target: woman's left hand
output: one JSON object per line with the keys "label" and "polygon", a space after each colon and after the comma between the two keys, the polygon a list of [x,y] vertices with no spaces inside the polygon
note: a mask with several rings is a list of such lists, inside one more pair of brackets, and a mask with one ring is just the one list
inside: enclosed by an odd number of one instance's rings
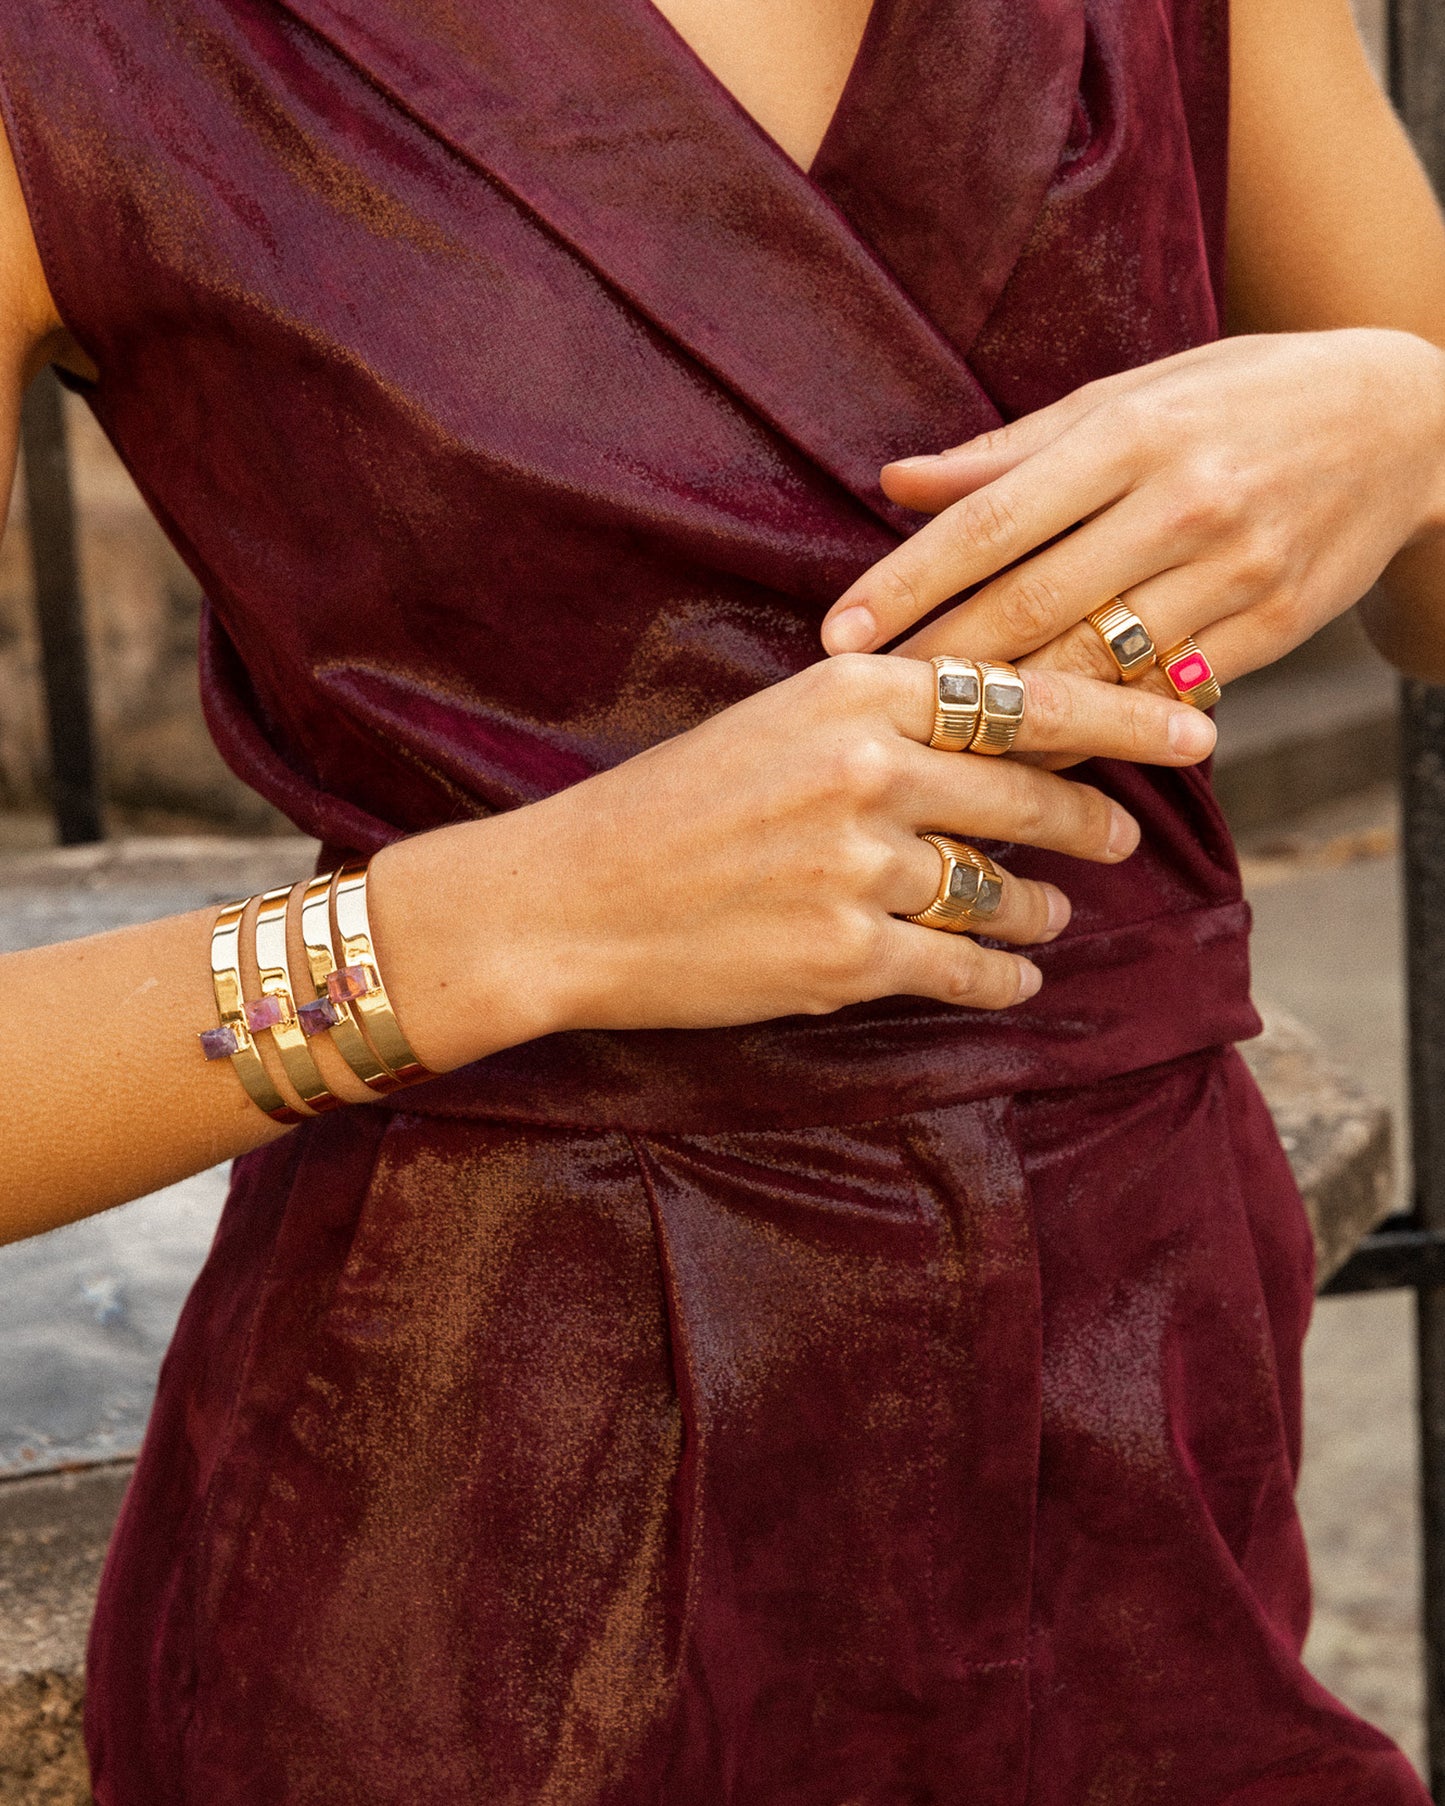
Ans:
{"label": "woman's left hand", "polygon": [[[1107,650],[1083,617],[1120,594],[1144,621],[1161,653],[1189,634],[1205,653],[1222,683],[1277,658],[1362,597],[1400,548],[1445,526],[1445,353],[1412,334],[1373,328],[1226,339],[1086,386],[1047,408],[949,451],[891,464],[881,478],[891,499],[936,517],[862,576],[835,604],[823,626],[828,652],[875,650],[898,638],[963,590],[976,590],[897,648],[914,657],[941,653],[1069,666],[1095,676],[1118,677]],[[1168,689],[1157,670],[1145,682]]]}

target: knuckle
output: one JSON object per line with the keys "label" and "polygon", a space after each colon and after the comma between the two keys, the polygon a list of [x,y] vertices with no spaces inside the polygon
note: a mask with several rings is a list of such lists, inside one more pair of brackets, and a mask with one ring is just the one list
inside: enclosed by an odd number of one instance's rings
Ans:
{"label": "knuckle", "polygon": [[1078,813],[1078,837],[1081,847],[1098,856],[1106,856],[1113,820],[1112,806],[1103,794],[1089,786],[1076,785]]}
{"label": "knuckle", "polygon": [[1288,550],[1284,536],[1277,528],[1256,524],[1244,539],[1235,557],[1236,579],[1246,591],[1255,593],[1275,588],[1284,577],[1288,563]]}
{"label": "knuckle", "polygon": [[1011,503],[995,486],[989,485],[978,491],[960,506],[950,524],[961,542],[969,548],[991,550],[1000,549],[1011,543],[1017,535],[1018,521]]}
{"label": "knuckle", "polygon": [[799,675],[798,680],[810,689],[829,715],[859,707],[872,700],[877,690],[877,659],[866,654],[844,653],[816,662]]}
{"label": "knuckle", "polygon": [[906,547],[876,568],[869,580],[869,600],[877,606],[885,621],[897,623],[913,621],[928,610],[910,559],[914,554]]}
{"label": "knuckle", "polygon": [[807,1013],[827,1013],[858,999],[871,989],[867,981],[879,962],[882,925],[867,909],[840,902],[827,911],[825,919],[817,925],[819,931],[810,963],[807,1003]]}
{"label": "knuckle", "polygon": [[868,809],[881,805],[895,788],[897,776],[896,747],[875,732],[849,735],[839,742],[834,751],[833,760],[832,788],[854,804]]}
{"label": "knuckle", "polygon": [[944,981],[944,1000],[956,1004],[972,1004],[979,1002],[983,981],[982,968],[984,964],[982,952],[972,941],[964,937],[957,937],[954,942]]}
{"label": "knuckle", "polygon": [[888,882],[896,862],[896,854],[887,844],[863,831],[841,836],[837,844],[832,865],[832,880],[839,889],[849,896],[873,896]]}
{"label": "knuckle", "polygon": [[1012,821],[1012,838],[1023,844],[1038,845],[1048,836],[1057,819],[1057,809],[1047,776],[1029,768],[1017,767],[1023,782],[1018,783],[1011,811]]}
{"label": "knuckle", "polygon": [[1028,695],[1026,721],[1037,736],[1051,742],[1066,741],[1074,725],[1076,714],[1076,699],[1071,686],[1060,676],[1041,670],[1030,670],[1025,679]]}
{"label": "knuckle", "polygon": [[1044,573],[1026,569],[1010,577],[999,589],[995,602],[1006,631],[1020,642],[1031,646],[1053,636],[1059,621],[1068,611],[1057,584]]}

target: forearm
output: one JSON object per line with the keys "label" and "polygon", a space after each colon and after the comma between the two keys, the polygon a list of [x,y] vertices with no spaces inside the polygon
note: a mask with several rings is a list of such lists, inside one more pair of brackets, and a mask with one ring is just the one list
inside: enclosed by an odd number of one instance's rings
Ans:
{"label": "forearm", "polygon": [[[1232,10],[1231,168],[1229,222],[1229,327],[1232,332],[1306,331],[1356,326],[1392,327],[1445,347],[1445,233],[1429,183],[1367,64],[1344,0],[1237,0]],[[1445,680],[1445,526],[1425,527],[1393,560],[1361,611],[1366,627],[1384,655],[1412,675]],[[1341,140],[1349,140],[1350,155],[1333,154]],[[1444,434],[1437,455],[1445,469]]]}
{"label": "forearm", "polygon": [[[0,958],[0,1241],[12,1240],[117,1205],[287,1133],[252,1103],[228,1060],[206,1062],[197,1035],[217,1020],[210,966],[210,935],[218,911],[211,909]],[[486,822],[441,831],[386,850],[372,863],[371,911],[379,964],[404,1030],[421,1059],[435,1071],[449,1069],[551,1026],[540,1010],[540,984],[524,970],[526,932],[509,933],[517,890],[507,884],[511,824]],[[309,1046],[331,1090],[358,1106],[372,1097],[323,1035]],[[243,985],[248,998],[259,995],[252,949],[254,905],[241,934]],[[295,1101],[266,1034],[257,1046],[283,1096]],[[287,934],[291,972],[307,971],[295,909]],[[484,922],[490,933],[469,932],[469,924]]]}

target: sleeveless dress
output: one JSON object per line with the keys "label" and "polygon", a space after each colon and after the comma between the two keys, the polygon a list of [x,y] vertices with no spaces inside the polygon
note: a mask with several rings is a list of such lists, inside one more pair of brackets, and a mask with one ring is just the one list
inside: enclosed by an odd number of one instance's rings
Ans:
{"label": "sleeveless dress", "polygon": [[[564,1034],[508,1051],[380,1105],[318,1119],[240,1163],[213,1250],[182,1317],[105,1576],[89,1659],[89,1735],[100,1806],[1412,1806],[1427,1798],[1405,1759],[1306,1675],[1307,1573],[1293,1497],[1311,1250],[1287,1163],[1231,1042],[1254,1033],[1240,879],[1205,772],[1100,766],[1089,774],[1141,818],[1143,847],[1117,870],[1003,847],[1012,868],[1063,883],[1076,909],[1030,1004],[984,1017],[910,998],[733,1031]],[[1218,331],[1228,37],[1222,0],[880,0],[816,165],[800,173],[643,0],[8,0],[0,15],[5,118],[57,304],[101,373],[87,399],[206,591],[202,685],[213,735],[237,771],[336,854],[547,795],[808,664],[829,602],[916,523],[878,490],[882,461],[948,443]]]}

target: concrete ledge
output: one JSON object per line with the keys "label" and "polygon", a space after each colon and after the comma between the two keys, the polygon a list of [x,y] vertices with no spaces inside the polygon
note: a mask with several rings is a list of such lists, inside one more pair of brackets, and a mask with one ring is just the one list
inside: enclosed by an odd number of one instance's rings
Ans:
{"label": "concrete ledge", "polygon": [[84,1645],[102,1560],[131,1469],[127,1463],[29,1478],[0,1484],[0,1806],[90,1806],[81,1727]]}
{"label": "concrete ledge", "polygon": [[1270,826],[1293,815],[1395,776],[1399,768],[1398,679],[1378,658],[1360,659],[1341,670],[1274,671],[1229,687],[1215,713],[1220,737],[1212,772],[1216,794],[1233,831],[1239,835]]}
{"label": "concrete ledge", "polygon": [[1263,1035],[1239,1048],[1264,1094],[1304,1198],[1317,1247],[1317,1284],[1322,1285],[1343,1264],[1358,1243],[1391,1210],[1394,1184],[1393,1126],[1389,1109],[1328,1060],[1317,1037],[1296,1020],[1265,1002],[1256,1002],[1266,1026]]}

